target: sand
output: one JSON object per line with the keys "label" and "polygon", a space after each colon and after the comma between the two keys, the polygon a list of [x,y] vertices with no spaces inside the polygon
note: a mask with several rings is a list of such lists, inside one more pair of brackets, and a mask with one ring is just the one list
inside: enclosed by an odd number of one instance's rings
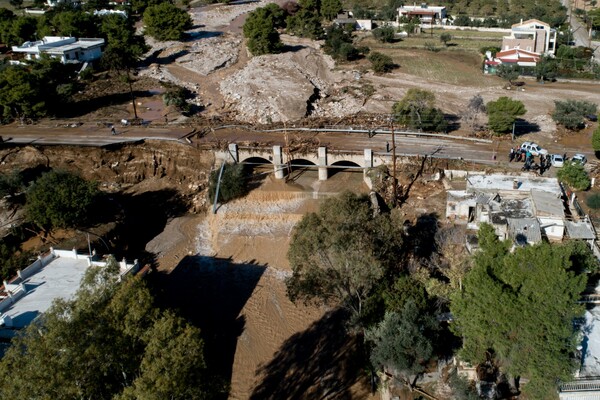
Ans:
{"label": "sand", "polygon": [[[318,201],[311,198],[314,188],[321,188],[314,171],[306,173],[291,186],[270,177],[246,197],[221,206],[215,215],[209,210],[205,214],[176,218],[170,221],[163,232],[148,244],[146,249],[157,254],[159,269],[181,278],[176,280],[179,289],[184,292],[191,287],[195,293],[185,300],[188,306],[198,309],[198,318],[220,324],[219,328],[205,326],[204,330],[209,337],[207,344],[209,353],[217,346],[225,349],[217,356],[223,370],[231,376],[230,399],[267,398],[281,398],[283,391],[288,398],[302,398],[308,393],[326,397],[327,393],[354,398],[369,398],[369,391],[354,374],[340,378],[338,367],[349,359],[347,350],[333,356],[338,350],[349,348],[342,329],[326,307],[294,304],[287,298],[284,281],[291,271],[286,255],[293,227],[306,212],[318,210]],[[364,191],[364,187],[358,174],[337,174],[324,188],[343,187]],[[338,329],[336,339],[332,340],[324,332],[334,328]],[[280,385],[279,374],[290,380],[285,386]]]}

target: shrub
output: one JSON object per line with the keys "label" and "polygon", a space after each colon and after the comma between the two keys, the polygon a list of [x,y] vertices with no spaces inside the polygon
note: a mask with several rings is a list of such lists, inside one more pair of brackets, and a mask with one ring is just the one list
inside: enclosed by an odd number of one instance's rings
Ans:
{"label": "shrub", "polygon": [[448,46],[448,43],[452,40],[452,36],[448,33],[445,32],[440,35],[440,41],[446,46]]}
{"label": "shrub", "polygon": [[596,154],[596,157],[599,158],[600,152],[600,123],[594,131],[592,137],[592,147]]}
{"label": "shrub", "polygon": [[171,85],[173,86],[168,86],[167,91],[163,95],[163,100],[165,105],[170,106],[174,106],[178,110],[182,112],[190,112],[191,105],[185,100],[190,96],[189,90],[185,88],[175,85]]}
{"label": "shrub", "polygon": [[375,39],[383,43],[388,43],[393,42],[395,35],[395,30],[393,27],[389,26],[382,26],[384,27],[377,28],[372,31],[372,34]]}
{"label": "shrub", "polygon": [[429,51],[435,52],[439,52],[441,50],[437,47],[436,47],[434,43],[430,42],[426,42],[424,45],[425,49]]}
{"label": "shrub", "polygon": [[567,160],[564,165],[557,173],[557,178],[563,181],[576,190],[587,190],[590,186],[591,182],[589,177],[583,166],[579,163],[573,163]]}
{"label": "shrub", "polygon": [[587,115],[596,114],[597,110],[597,105],[593,103],[585,101],[569,100],[563,101],[555,101],[555,110],[552,116],[555,122],[562,125],[566,128],[572,130],[577,130],[583,128],[585,125],[585,116]]}
{"label": "shrub", "polygon": [[368,60],[372,63],[373,70],[377,73],[383,73],[391,71],[395,66],[392,59],[388,56],[378,52],[373,52],[368,56]]}
{"label": "shrub", "polygon": [[597,193],[589,196],[586,200],[586,204],[592,209],[600,209],[600,194],[598,193]]}
{"label": "shrub", "polygon": [[402,125],[411,129],[416,129],[424,131],[430,131],[445,132],[448,128],[442,111],[435,107],[435,95],[430,91],[412,88],[408,90],[407,94],[399,101],[392,106],[392,111],[395,121]]}
{"label": "shrub", "polygon": [[[221,178],[219,190],[219,196],[218,200],[222,203],[224,203],[243,196],[248,192],[248,176],[242,164],[225,164]],[[211,172],[208,191],[210,201],[214,202],[216,193],[218,180],[220,169],[214,170],[216,171]]]}

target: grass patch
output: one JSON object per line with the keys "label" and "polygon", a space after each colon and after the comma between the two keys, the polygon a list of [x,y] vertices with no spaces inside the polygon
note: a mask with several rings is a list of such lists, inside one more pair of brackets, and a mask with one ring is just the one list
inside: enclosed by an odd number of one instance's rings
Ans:
{"label": "grass patch", "polygon": [[[435,43],[436,46],[443,48],[449,51],[471,52],[479,54],[481,48],[486,47],[495,46],[500,47],[504,33],[490,32],[464,31],[447,31],[434,29],[432,33],[428,30],[418,35],[412,35],[399,41],[387,45],[390,47],[399,48],[422,49],[426,48],[426,43]],[[359,36],[360,43],[371,47],[370,42],[375,42],[370,34],[365,33]],[[453,37],[447,48],[440,40],[441,33],[448,33]]]}
{"label": "grass patch", "polygon": [[0,7],[5,8],[11,10],[16,13],[14,14],[20,15],[22,15],[21,14],[25,8],[32,8],[33,6],[33,0],[24,0],[22,5],[20,9],[15,8],[15,7],[10,4],[9,0],[0,0]]}
{"label": "grass patch", "polygon": [[389,56],[399,67],[398,71],[430,80],[462,86],[483,87],[498,85],[500,81],[497,77],[484,75],[482,71],[482,56],[475,52],[452,48],[445,48],[442,43],[435,44],[440,51],[435,52],[429,51],[424,48],[410,48],[402,47],[403,42],[388,44],[378,42],[370,38],[363,38],[358,45],[371,47],[371,51],[380,52]]}

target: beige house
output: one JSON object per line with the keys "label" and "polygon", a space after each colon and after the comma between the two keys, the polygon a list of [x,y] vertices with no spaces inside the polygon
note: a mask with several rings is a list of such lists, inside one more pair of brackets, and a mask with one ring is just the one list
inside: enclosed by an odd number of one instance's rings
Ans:
{"label": "beige house", "polygon": [[514,49],[518,49],[539,54],[546,54],[553,55],[556,49],[557,35],[556,29],[551,28],[549,24],[536,19],[532,19],[512,25],[510,36],[504,36],[502,44],[502,51]]}

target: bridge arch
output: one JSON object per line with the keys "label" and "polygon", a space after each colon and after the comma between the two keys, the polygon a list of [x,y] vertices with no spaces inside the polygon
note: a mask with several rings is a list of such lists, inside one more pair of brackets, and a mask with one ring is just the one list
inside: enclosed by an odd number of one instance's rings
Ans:
{"label": "bridge arch", "polygon": [[259,165],[272,165],[273,163],[272,161],[260,156],[251,156],[240,161],[240,163],[249,165],[251,167]]}
{"label": "bridge arch", "polygon": [[285,173],[288,174],[288,179],[294,180],[298,178],[308,171],[317,171],[317,164],[310,160],[301,158],[290,160],[287,164],[283,166],[286,170]]}
{"label": "bridge arch", "polygon": [[347,160],[341,160],[332,163],[328,167],[328,176],[329,178],[335,175],[336,173],[344,171],[347,172],[358,172],[362,173],[363,171],[362,166],[357,163],[353,161]]}

